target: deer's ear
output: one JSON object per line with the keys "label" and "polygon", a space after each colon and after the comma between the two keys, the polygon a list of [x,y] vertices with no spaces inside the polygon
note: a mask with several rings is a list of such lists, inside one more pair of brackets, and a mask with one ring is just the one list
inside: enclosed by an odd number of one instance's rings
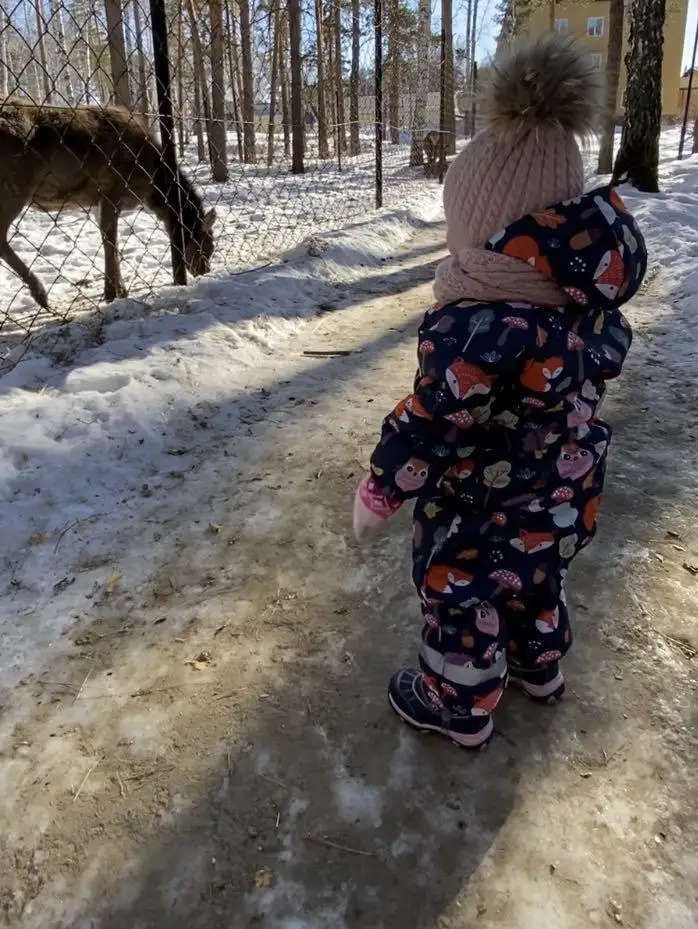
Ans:
{"label": "deer's ear", "polygon": [[215,209],[212,209],[204,215],[203,222],[204,227],[207,231],[211,231],[216,220],[216,214]]}

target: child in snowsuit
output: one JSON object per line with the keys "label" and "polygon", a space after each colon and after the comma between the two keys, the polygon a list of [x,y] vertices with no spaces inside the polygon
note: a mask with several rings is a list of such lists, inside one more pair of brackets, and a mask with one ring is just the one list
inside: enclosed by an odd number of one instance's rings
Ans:
{"label": "child in snowsuit", "polygon": [[551,703],[562,697],[565,682],[558,664],[573,640],[562,586],[571,560],[594,536],[611,430],[597,414],[609,380],[618,376],[631,342],[631,328],[619,308],[637,292],[647,268],[643,237],[615,191],[606,186],[584,195],[584,170],[576,137],[591,133],[600,108],[598,78],[587,57],[566,39],[548,37],[521,48],[494,67],[486,128],[458,155],[446,175],[443,195],[450,255],[438,268],[435,283],[436,307],[427,313],[419,331],[419,368],[412,393],[387,417],[371,461],[371,472],[357,490],[354,519],[357,538],[379,525],[409,498],[414,498],[413,579],[420,596],[424,620],[418,669],[400,669],[391,680],[388,699],[396,713],[416,728],[443,733],[463,747],[484,747],[493,732],[492,715],[509,679],[534,700]]}

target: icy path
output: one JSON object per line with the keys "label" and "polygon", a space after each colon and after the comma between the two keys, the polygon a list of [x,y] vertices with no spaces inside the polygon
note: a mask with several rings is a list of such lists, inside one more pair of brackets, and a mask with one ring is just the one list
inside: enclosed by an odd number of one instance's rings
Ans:
{"label": "icy path", "polygon": [[[337,312],[302,322],[276,322],[245,333],[213,322],[158,345],[143,337],[140,374],[126,379],[116,332],[106,347],[115,354],[112,365],[83,356],[65,380],[80,385],[81,410],[63,401],[60,385],[36,398],[37,411],[66,430],[37,467],[40,444],[24,424],[7,487],[18,487],[23,519],[10,523],[3,541],[11,571],[3,607],[4,708],[0,776],[0,830],[5,844],[0,875],[0,920],[18,929],[360,929],[575,929],[620,924],[637,929],[693,929],[698,921],[696,797],[695,578],[681,564],[697,562],[695,411],[698,395],[694,297],[667,303],[669,276],[659,272],[632,311],[638,337],[624,378],[607,402],[617,433],[600,538],[576,564],[570,587],[578,640],[569,660],[570,698],[550,713],[510,695],[497,722],[501,737],[481,756],[464,755],[446,743],[414,737],[388,714],[384,686],[396,663],[411,659],[418,613],[409,584],[408,514],[399,515],[392,537],[363,552],[350,541],[350,499],[383,413],[410,386],[416,329],[444,234],[439,226],[419,233],[400,254],[351,289]],[[665,209],[662,262],[667,267],[688,231],[679,224],[679,195]],[[82,428],[93,429],[98,468],[70,450]],[[32,477],[56,501],[57,513],[30,497]],[[66,524],[64,503],[82,495],[84,510]],[[7,424],[22,395],[9,393],[3,408]],[[226,365],[235,366],[236,389],[229,389]],[[93,494],[113,490],[104,508]]]}

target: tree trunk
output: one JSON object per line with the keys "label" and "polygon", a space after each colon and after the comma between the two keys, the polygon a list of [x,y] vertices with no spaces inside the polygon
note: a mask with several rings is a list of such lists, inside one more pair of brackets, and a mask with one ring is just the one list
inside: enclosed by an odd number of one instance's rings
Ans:
{"label": "tree trunk", "polygon": [[330,0],[326,4],[324,23],[325,29],[325,33],[329,38],[326,44],[327,58],[327,72],[329,76],[328,80],[330,88],[330,94],[329,107],[331,124],[333,128],[333,143],[338,152],[339,150],[337,129],[339,124],[337,109],[338,97],[337,87],[335,87],[336,79],[336,70],[334,64],[335,43],[334,40],[332,7]]}
{"label": "tree trunk", "polygon": [[210,45],[211,101],[212,118],[210,139],[212,175],[214,181],[224,184],[228,179],[225,108],[225,78],[224,55],[223,8],[222,0],[209,0],[211,27]]}
{"label": "tree trunk", "polygon": [[469,136],[472,137],[476,134],[476,121],[477,101],[476,97],[477,89],[477,62],[476,58],[477,48],[477,42],[479,35],[477,26],[478,8],[479,5],[478,0],[472,0],[472,8],[470,60],[470,107]]}
{"label": "tree trunk", "polygon": [[109,52],[113,92],[116,104],[131,111],[131,100],[123,24],[123,13],[121,0],[104,0],[104,4],[107,26],[107,41]]}
{"label": "tree trunk", "polygon": [[240,32],[242,67],[242,108],[243,130],[244,158],[246,163],[255,164],[257,160],[256,151],[254,101],[254,90],[252,56],[252,36],[249,0],[238,0],[240,15]]}
{"label": "tree trunk", "polygon": [[505,54],[510,47],[512,38],[514,33],[514,11],[513,7],[515,0],[505,0],[502,15],[501,26],[496,45],[495,57],[498,58]]}
{"label": "tree trunk", "polygon": [[[197,156],[199,163],[203,163],[207,160],[206,145],[206,141],[204,132],[205,120],[205,114],[203,110],[201,88],[201,83],[198,76],[198,70],[195,63],[194,84],[194,121],[197,140]],[[195,52],[195,59],[197,57]]]}
{"label": "tree trunk", "polygon": [[287,0],[290,38],[291,88],[292,158],[292,173],[297,174],[304,174],[304,127],[302,94],[303,90],[302,77],[301,36],[301,13],[300,0]]}
{"label": "tree trunk", "polygon": [[320,159],[329,159],[329,154],[327,127],[327,112],[325,94],[325,62],[323,18],[322,0],[315,0],[316,37],[317,59],[318,105],[317,121],[318,135],[318,153]]}
{"label": "tree trunk", "polygon": [[113,87],[110,74],[105,65],[105,59],[108,55],[108,50],[101,37],[99,17],[95,4],[91,9],[89,32],[92,36],[90,45],[94,58],[94,71],[90,70],[89,74],[95,76],[96,90],[95,97],[102,106],[106,106],[111,102],[113,94]]}
{"label": "tree trunk", "polygon": [[400,143],[400,96],[401,58],[402,52],[400,34],[399,0],[389,0],[388,9],[388,52],[386,64],[388,124],[391,144],[396,145]]}
{"label": "tree trunk", "polygon": [[[148,80],[144,47],[140,4],[142,0],[132,0],[132,5],[134,24],[135,40],[137,56],[137,78],[138,94],[135,109],[146,117],[150,112],[148,89]],[[181,75],[181,63],[177,71]],[[178,14],[179,21],[181,26],[181,15]],[[181,38],[181,27],[178,32]]]}
{"label": "tree trunk", "polygon": [[273,18],[272,65],[271,65],[269,111],[267,150],[267,166],[272,168],[274,161],[276,104],[281,35],[280,30],[280,0],[273,0],[270,16],[270,31],[271,27],[272,12]]}
{"label": "tree trunk", "polygon": [[234,119],[239,162],[243,163],[244,153],[242,135],[242,119],[240,107],[241,103],[241,91],[239,61],[237,53],[237,40],[235,24],[230,3],[226,1],[226,11],[228,31],[227,52]]}
{"label": "tree trunk", "polygon": [[92,51],[99,48],[99,36],[94,8],[88,14],[86,25],[86,38],[84,44],[84,91],[86,104],[92,103],[98,98],[100,90],[99,74],[100,68],[100,60],[99,51]]}
{"label": "tree trunk", "polygon": [[360,0],[352,0],[351,10],[352,14],[352,52],[350,86],[350,153],[353,157],[361,154],[360,136],[359,109],[360,56]]}
{"label": "tree trunk", "polygon": [[471,87],[472,77],[471,43],[472,27],[472,12],[473,0],[467,0],[466,15],[465,55],[465,80],[466,90]]}
{"label": "tree trunk", "polygon": [[455,91],[454,86],[453,27],[453,11],[452,0],[441,0],[442,24],[445,36],[444,47],[444,85],[443,89],[444,99],[443,109],[444,123],[443,128],[446,134],[443,140],[446,155],[455,155],[456,147]]}
{"label": "tree trunk", "polygon": [[79,22],[77,29],[77,37],[72,52],[74,63],[75,73],[74,84],[76,105],[83,105],[89,103],[89,77],[91,66],[89,48],[89,15]]}
{"label": "tree trunk", "polygon": [[400,145],[400,94],[401,62],[399,53],[393,58],[389,74],[388,95],[388,122],[390,129],[390,141],[392,145]]}
{"label": "tree trunk", "polygon": [[[189,17],[193,48],[194,66],[195,100],[197,91],[199,96],[197,111],[198,130],[202,137],[202,143],[197,150],[201,161],[206,161],[206,153],[208,149],[208,160],[212,164],[211,147],[211,109],[207,83],[203,49],[198,24],[198,12],[194,6],[194,0],[187,0],[188,13]],[[206,131],[206,144],[203,146],[203,130],[204,126]],[[203,109],[203,121],[200,117]]]}
{"label": "tree trunk", "polygon": [[666,11],[666,0],[636,0],[631,7],[629,49],[626,59],[628,81],[625,99],[625,117],[620,148],[613,171],[613,181],[625,178],[637,189],[644,192],[658,192],[659,137],[661,133],[663,36]]}
{"label": "tree trunk", "polygon": [[609,21],[608,56],[606,70],[606,110],[604,114],[601,129],[598,168],[598,174],[611,174],[613,170],[614,141],[618,91],[621,70],[624,20],[624,0],[610,0]]}
{"label": "tree trunk", "polygon": [[478,8],[478,0],[472,0],[471,44],[471,90],[474,94],[475,88],[475,71],[477,47],[477,41],[479,37],[477,28]]}
{"label": "tree trunk", "polygon": [[41,76],[41,84],[44,96],[44,101],[35,101],[38,103],[46,103],[50,104],[53,102],[52,85],[48,68],[48,63],[46,49],[46,25],[42,5],[44,0],[34,0],[34,5],[38,38],[37,43],[39,58],[38,66]]}
{"label": "tree trunk", "polygon": [[[184,98],[184,67],[186,58],[184,42],[183,18],[183,11],[180,4],[177,14],[177,47],[178,59],[176,67],[177,93],[178,150],[180,158],[184,158],[186,141],[186,108]],[[136,5],[138,0],[133,0]]]}
{"label": "tree trunk", "polygon": [[429,46],[431,35],[431,7],[430,0],[419,0],[419,13],[416,60],[417,84],[412,122],[412,141],[410,157],[410,166],[421,166],[423,162],[423,145],[425,129],[428,86],[428,68]]}
{"label": "tree trunk", "polygon": [[210,98],[207,76],[207,70],[202,51],[201,58],[201,68],[197,70],[197,74],[195,78],[199,83],[204,118],[203,123],[205,130],[206,148],[209,164],[213,161],[211,148],[212,138],[212,118]]}
{"label": "tree trunk", "polygon": [[341,11],[340,0],[331,0],[332,8],[334,51],[335,85],[335,91],[337,111],[337,136],[340,153],[346,153],[347,147],[343,76],[341,38]]}
{"label": "tree trunk", "polygon": [[57,79],[59,95],[59,102],[70,107],[75,103],[72,85],[72,71],[66,41],[66,37],[60,0],[51,0],[51,17],[56,29],[55,45],[57,54],[55,64],[57,72]]}
{"label": "tree trunk", "polygon": [[287,73],[287,63],[286,48],[288,31],[286,13],[282,12],[280,18],[279,61],[283,132],[284,142],[284,155],[287,159],[291,154],[291,114]]}
{"label": "tree trunk", "polygon": [[693,137],[692,154],[698,154],[698,116],[694,122],[693,133]]}
{"label": "tree trunk", "polygon": [[0,98],[4,101],[9,94],[9,81],[10,61],[8,53],[7,39],[8,19],[6,9],[5,0],[0,0]]}
{"label": "tree trunk", "polygon": [[556,31],[555,27],[556,19],[556,0],[549,0],[549,28],[551,33]]}

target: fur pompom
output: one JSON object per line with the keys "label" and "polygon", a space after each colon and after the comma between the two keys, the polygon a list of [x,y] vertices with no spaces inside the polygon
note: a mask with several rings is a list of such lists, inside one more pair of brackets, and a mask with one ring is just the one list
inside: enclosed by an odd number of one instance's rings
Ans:
{"label": "fur pompom", "polygon": [[487,98],[487,124],[490,129],[501,132],[534,131],[539,128],[554,126],[583,137],[593,134],[603,110],[603,79],[600,71],[593,68],[590,57],[573,40],[553,34],[516,45],[507,55],[492,63]]}

